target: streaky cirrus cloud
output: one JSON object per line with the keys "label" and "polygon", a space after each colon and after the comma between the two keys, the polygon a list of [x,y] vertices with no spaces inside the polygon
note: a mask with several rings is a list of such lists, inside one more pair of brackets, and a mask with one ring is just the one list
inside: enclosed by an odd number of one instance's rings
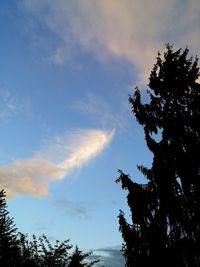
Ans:
{"label": "streaky cirrus cloud", "polygon": [[0,186],[5,189],[8,197],[12,197],[17,195],[24,194],[34,196],[44,196],[48,194],[49,185],[54,181],[63,179],[73,170],[81,167],[85,165],[103,151],[113,138],[114,131],[77,129],[72,132],[72,133],[59,136],[48,142],[48,147],[37,153],[31,159],[16,160],[8,166],[0,166]]}
{"label": "streaky cirrus cloud", "polygon": [[[0,121],[4,121],[14,117],[16,115],[22,112],[23,110],[24,114],[29,114],[29,104],[28,102],[20,101],[12,91],[6,89],[0,88],[0,97],[1,101],[0,106]],[[24,112],[25,111],[27,112]]]}
{"label": "streaky cirrus cloud", "polygon": [[88,92],[87,91],[83,97],[75,101],[71,104],[71,108],[80,111],[81,113],[82,114],[87,116],[87,118],[91,118],[94,119],[100,123],[101,127],[106,128],[110,127],[116,129],[120,132],[122,132],[126,131],[128,124],[129,124],[126,112],[126,111],[130,112],[127,106],[127,100],[126,98],[126,103],[122,98],[120,103],[115,103],[115,105],[111,106],[102,96],[96,93]]}
{"label": "streaky cirrus cloud", "polygon": [[51,57],[51,61],[57,64],[63,64],[69,57],[74,47],[77,51],[77,44],[87,51],[92,53],[96,58],[105,61],[113,57],[125,59],[131,62],[138,73],[138,79],[145,82],[154,63],[156,55],[158,50],[162,50],[165,43],[169,42],[184,48],[187,44],[193,52],[199,54],[200,34],[199,36],[200,10],[199,0],[184,1],[180,0],[174,1],[175,0],[162,1],[154,0],[150,1],[146,0],[106,0],[96,1],[92,0],[72,1],[59,0],[55,1],[43,0],[22,0],[26,11],[28,10],[33,18],[41,23],[58,36],[60,41]]}

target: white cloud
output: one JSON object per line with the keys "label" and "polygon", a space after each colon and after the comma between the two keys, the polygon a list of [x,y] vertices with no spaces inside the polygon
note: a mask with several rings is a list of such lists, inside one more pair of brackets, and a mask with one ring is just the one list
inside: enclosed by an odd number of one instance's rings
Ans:
{"label": "white cloud", "polygon": [[[109,143],[113,137],[114,133],[114,131],[109,132],[105,131],[93,130],[83,130],[73,133],[73,135],[70,139],[70,143],[67,143],[68,149],[70,149],[70,153],[68,157],[60,163],[57,166],[63,170],[63,174],[68,173],[71,169],[76,168],[78,168],[84,165],[99,154]],[[69,144],[71,144],[70,146],[69,148]],[[62,177],[62,173],[61,171],[61,175]]]}
{"label": "white cloud", "polygon": [[60,136],[54,139],[46,150],[41,152],[29,159],[23,160],[17,160],[8,166],[0,166],[0,186],[6,190],[8,198],[20,194],[26,194],[34,196],[43,196],[48,194],[48,188],[51,182],[61,179],[63,179],[73,170],[82,167],[102,152],[111,141],[115,132],[111,131],[95,130],[77,130],[72,133],[73,134]]}
{"label": "white cloud", "polygon": [[72,1],[59,0],[55,1],[43,0],[23,0],[25,8],[31,12],[40,22],[44,24],[58,36],[61,41],[51,58],[54,63],[59,64],[63,63],[68,57],[69,51],[75,44],[79,44],[86,50],[94,54],[94,56],[101,60],[107,60],[112,56],[125,59],[133,63],[139,74],[139,79],[144,81],[149,76],[149,72],[153,65],[158,50],[163,49],[163,45],[168,42],[172,42],[178,47],[184,47],[188,45],[194,53],[199,53],[200,37],[199,33],[200,15],[200,9],[199,0],[184,1],[180,0],[174,1],[175,0],[164,1],[154,0],[150,1],[146,0],[106,0],[96,1],[92,0]]}

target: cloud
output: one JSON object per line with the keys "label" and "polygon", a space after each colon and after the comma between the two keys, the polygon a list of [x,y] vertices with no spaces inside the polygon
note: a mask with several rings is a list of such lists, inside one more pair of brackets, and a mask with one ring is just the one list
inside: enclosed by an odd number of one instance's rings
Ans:
{"label": "cloud", "polygon": [[11,94],[8,90],[0,90],[0,97],[1,101],[0,108],[0,120],[3,120],[7,118],[13,116],[18,110],[19,112],[20,106],[16,98],[12,95]]}
{"label": "cloud", "polygon": [[70,215],[77,218],[81,219],[86,218],[88,219],[89,218],[87,209],[85,205],[85,203],[81,202],[72,201],[68,199],[65,197],[59,197],[61,198],[57,199],[56,203],[55,203],[57,207],[61,208],[64,213],[65,214]]}
{"label": "cloud", "polygon": [[172,42],[178,46],[184,47],[188,45],[194,53],[199,53],[200,35],[199,36],[200,12],[199,0],[184,1],[180,0],[159,1],[155,0],[150,1],[146,0],[106,0],[96,1],[92,0],[72,1],[59,0],[55,1],[43,0],[23,0],[24,6],[36,20],[47,27],[59,38],[60,42],[51,57],[52,61],[56,64],[62,64],[68,57],[69,53],[74,46],[77,51],[77,43],[86,51],[93,54],[97,58],[103,61],[108,60],[112,57],[121,58],[127,60],[133,64],[138,74],[139,79],[145,82],[154,63],[156,55],[158,50],[163,49],[163,45],[168,42]]}
{"label": "cloud", "polygon": [[127,98],[125,103],[123,100],[119,100],[122,102],[119,102],[115,101],[116,106],[111,105],[107,103],[106,99],[100,95],[95,93],[87,92],[84,97],[80,99],[75,101],[71,106],[73,108],[79,111],[83,114],[87,116],[87,118],[91,117],[93,120],[98,122],[101,126],[105,128],[110,127],[117,129],[121,132],[123,132],[127,129],[128,121],[127,115],[125,112],[130,110],[127,107]]}
{"label": "cloud", "polygon": [[67,47],[65,46],[59,46],[59,48],[58,46],[52,55],[51,55],[49,59],[50,59],[50,61],[54,63],[56,65],[61,65],[63,64],[70,58]]}
{"label": "cloud", "polygon": [[30,108],[29,103],[30,102],[19,99],[16,95],[12,90],[0,89],[0,121],[5,121],[11,119],[17,115],[24,113],[23,114],[23,115],[26,114],[26,116],[29,115],[30,111]]}
{"label": "cloud", "polygon": [[116,246],[114,247],[110,247],[99,249],[97,249],[93,250],[93,254],[89,257],[91,257],[91,260],[95,260],[100,259],[100,262],[95,266],[99,267],[103,265],[103,266],[116,267],[120,267],[125,265],[125,260],[121,251],[121,247],[120,246]]}
{"label": "cloud", "polygon": [[0,166],[0,186],[6,190],[8,198],[20,194],[25,194],[33,196],[44,196],[48,194],[48,186],[54,181],[63,179],[73,170],[81,167],[85,165],[103,151],[107,145],[111,142],[115,131],[91,130],[83,130],[79,129],[70,134],[66,134],[62,136],[59,136],[48,142],[48,147],[39,152],[30,159],[20,160],[16,160],[8,166]]}

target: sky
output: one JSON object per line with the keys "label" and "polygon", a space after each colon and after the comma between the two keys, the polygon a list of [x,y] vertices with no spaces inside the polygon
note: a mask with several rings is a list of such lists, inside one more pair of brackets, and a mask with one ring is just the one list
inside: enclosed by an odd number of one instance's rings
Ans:
{"label": "sky", "polygon": [[[126,194],[115,181],[118,176],[117,170],[121,169],[139,183],[146,181],[137,170],[136,164],[142,164],[150,167],[152,156],[146,147],[142,129],[133,116],[128,100],[129,94],[133,94],[135,86],[139,86],[145,99],[149,75],[157,56],[158,51],[164,51],[166,43],[173,44],[175,49],[188,46],[191,55],[200,55],[200,7],[199,0],[151,0],[73,0],[0,0],[0,145],[0,187],[6,190],[9,211],[20,231],[26,233],[40,235],[44,233],[52,240],[62,240],[70,238],[72,244],[76,244],[82,249],[95,249],[104,251],[121,246],[122,241],[119,229],[117,217],[120,209],[124,210],[128,219],[130,214],[126,202]],[[113,253],[106,253],[112,257]]]}

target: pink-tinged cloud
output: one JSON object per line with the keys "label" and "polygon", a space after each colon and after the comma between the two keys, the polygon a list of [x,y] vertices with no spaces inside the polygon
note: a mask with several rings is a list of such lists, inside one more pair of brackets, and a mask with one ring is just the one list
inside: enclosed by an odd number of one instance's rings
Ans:
{"label": "pink-tinged cloud", "polygon": [[77,44],[100,60],[106,61],[113,57],[125,59],[133,64],[138,74],[138,78],[146,83],[149,72],[154,64],[157,51],[163,49],[165,43],[170,42],[175,44],[178,48],[188,46],[195,54],[200,52],[199,48],[200,40],[199,28],[200,22],[200,9],[199,0],[192,0],[188,1],[176,0],[161,1],[155,0],[104,0],[96,1],[92,0],[70,1],[56,0],[58,1],[40,0],[23,0],[24,5],[26,12],[28,9],[33,19],[46,26],[55,34],[59,37],[60,42],[50,58],[55,64],[62,64],[68,59],[73,49]]}
{"label": "pink-tinged cloud", "polygon": [[76,130],[69,135],[59,136],[52,141],[51,142],[46,149],[29,159],[21,160],[17,160],[13,162],[8,166],[0,166],[0,186],[6,190],[8,197],[24,194],[34,196],[44,196],[48,194],[49,185],[54,181],[64,179],[71,171],[84,166],[88,163],[104,150],[111,141],[115,131],[91,130]]}

